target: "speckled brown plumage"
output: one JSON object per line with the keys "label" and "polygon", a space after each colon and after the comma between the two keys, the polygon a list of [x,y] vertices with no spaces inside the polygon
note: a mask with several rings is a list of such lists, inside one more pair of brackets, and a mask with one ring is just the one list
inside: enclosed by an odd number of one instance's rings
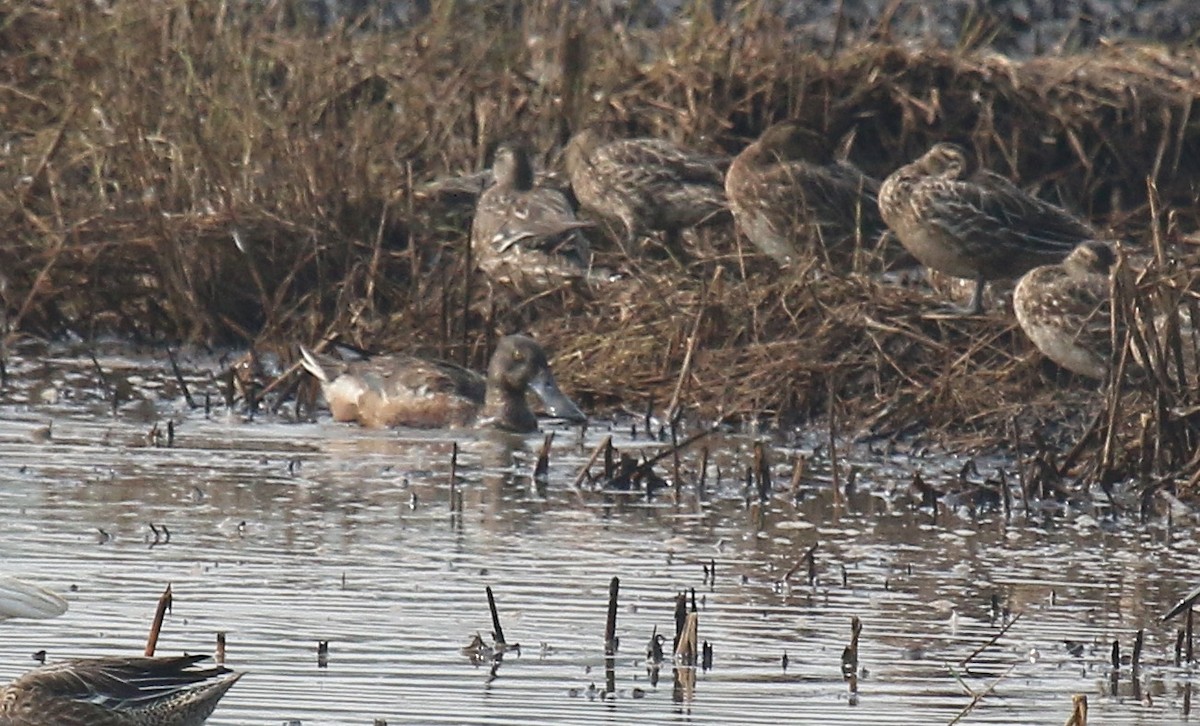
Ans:
{"label": "speckled brown plumage", "polygon": [[320,355],[301,347],[302,365],[319,381],[335,421],[356,422],[367,427],[404,426],[430,428],[484,425],[522,433],[537,431],[537,421],[525,398],[526,389],[533,390],[543,401],[550,415],[575,421],[587,420],[585,414],[558,388],[543,348],[524,334],[502,337],[490,361],[486,377],[455,364],[400,354],[349,362]]}
{"label": "speckled brown plumage", "polygon": [[1088,241],[1078,246],[1062,263],[1040,266],[1026,273],[1017,284],[1012,300],[1019,326],[1041,352],[1060,366],[1078,374],[1097,379],[1105,379],[1112,355],[1110,313],[1110,271],[1116,260],[1112,249],[1104,242]]}
{"label": "speckled brown plumage", "polygon": [[535,186],[533,168],[526,149],[520,143],[508,142],[498,146],[493,164],[494,183],[482,193],[477,203],[471,231],[472,254],[478,266],[490,280],[513,287],[521,294],[531,294],[556,287],[567,281],[587,276],[590,260],[590,250],[586,239],[578,230],[592,224],[578,219],[565,196],[557,190]]}
{"label": "speckled brown plumage", "polygon": [[587,129],[575,135],[565,149],[565,163],[574,193],[583,206],[602,216],[622,222],[628,241],[633,241],[637,235],[653,231],[673,232],[712,220],[726,211],[723,180],[724,160],[687,151],[665,140],[644,138],[603,141],[596,129]]}
{"label": "speckled brown plumage", "polygon": [[223,696],[241,677],[223,666],[195,667],[206,656],[183,656],[166,658],[120,657],[77,659],[45,666],[26,673],[0,691],[0,726],[190,726],[199,726],[205,722]]}
{"label": "speckled brown plumage", "polygon": [[856,246],[873,243],[884,229],[877,202],[879,182],[865,175],[849,162],[833,160],[829,147],[819,135],[794,122],[783,122],[768,128],[757,141],[746,148],[734,159],[725,177],[725,188],[730,207],[738,227],[755,246],[784,265],[792,264],[803,249],[842,266],[849,262]]}
{"label": "speckled brown plumage", "polygon": [[951,144],[937,144],[919,159],[893,172],[880,186],[879,205],[883,219],[913,256],[925,265],[946,274],[977,281],[970,309],[981,312],[983,287],[987,280],[1014,278],[1039,265],[1059,262],[1080,243],[1097,236],[1091,226],[1064,210],[1027,193],[996,174],[980,171],[965,179],[966,157],[962,149]]}

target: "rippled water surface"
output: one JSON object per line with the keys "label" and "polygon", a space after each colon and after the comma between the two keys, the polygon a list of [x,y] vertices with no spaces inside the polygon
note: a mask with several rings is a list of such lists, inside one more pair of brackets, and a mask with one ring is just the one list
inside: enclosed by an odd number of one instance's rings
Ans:
{"label": "rippled water surface", "polygon": [[[789,450],[776,452],[776,492],[765,507],[745,498],[741,482],[750,457],[747,440],[715,439],[704,493],[695,491],[696,456],[684,457],[685,487],[650,499],[574,488],[571,482],[605,431],[555,429],[549,480],[540,485],[529,478],[541,435],[519,439],[469,432],[366,431],[328,421],[294,423],[275,417],[245,418],[187,409],[164,357],[99,357],[108,387],[126,391],[115,415],[90,358],[32,349],[8,359],[8,384],[0,395],[0,558],[6,570],[63,592],[72,608],[58,620],[0,622],[0,679],[32,667],[31,652],[46,648],[51,658],[140,652],[161,589],[171,582],[176,604],[163,629],[158,653],[211,652],[217,632],[227,633],[229,666],[249,673],[226,697],[210,724],[531,723],[948,723],[966,709],[961,723],[1063,723],[1075,693],[1088,694],[1092,723],[1164,724],[1185,721],[1192,673],[1173,664],[1177,625],[1157,618],[1200,579],[1192,519],[1177,511],[1173,525],[1110,518],[1100,509],[1077,507],[1027,524],[1025,517],[918,509],[906,483],[916,468],[936,483],[962,467],[955,458],[863,458],[854,493],[835,503],[829,481],[810,476],[798,504],[787,489]],[[668,661],[654,679],[645,666],[645,648],[653,630],[672,634],[675,592],[695,589],[700,635],[715,651],[711,670],[675,673]],[[506,637],[522,647],[495,665],[473,665],[461,651],[474,634],[492,631],[485,590],[494,589]],[[620,576],[615,693],[607,697],[603,641],[609,581]],[[856,695],[841,675],[852,615],[863,621]],[[1112,677],[1111,642],[1128,655],[1138,628],[1146,628],[1142,667],[1136,682],[1126,665]],[[221,396],[203,361],[186,377],[194,396]],[[1021,620],[965,666],[959,664],[999,633],[1005,615],[992,612],[992,598]],[[450,458],[456,442],[462,513],[451,516]],[[613,442],[624,451],[655,451],[622,425]],[[151,447],[146,432],[174,421],[174,447]],[[317,641],[329,641],[328,666],[317,667]],[[802,558],[815,542],[814,582]],[[151,523],[170,531],[155,544]]]}

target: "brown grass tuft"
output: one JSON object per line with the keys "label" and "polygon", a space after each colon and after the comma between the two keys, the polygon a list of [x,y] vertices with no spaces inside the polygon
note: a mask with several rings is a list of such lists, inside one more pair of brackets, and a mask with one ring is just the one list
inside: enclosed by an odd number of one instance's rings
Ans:
{"label": "brown grass tuft", "polygon": [[[1091,387],[1042,365],[1006,311],[967,321],[925,314],[937,303],[925,291],[881,283],[866,273],[780,272],[742,247],[728,230],[705,231],[684,262],[622,259],[599,238],[600,264],[627,272],[612,286],[523,302],[495,296],[466,267],[470,194],[426,194],[434,179],[479,169],[494,142],[519,133],[531,139],[551,166],[570,128],[602,118],[631,134],[660,135],[712,151],[735,152],[772,120],[797,116],[834,142],[856,129],[852,159],[880,177],[942,139],[965,143],[982,162],[1158,254],[1137,295],[1165,311],[1195,288],[1196,242],[1200,131],[1191,111],[1200,92],[1200,50],[1127,45],[1025,61],[959,50],[860,41],[833,53],[800,45],[762,3],[741,3],[738,17],[722,24],[703,12],[649,31],[613,24],[592,10],[563,15],[557,3],[527,4],[520,16],[475,3],[450,18],[439,11],[403,30],[318,29],[286,3],[117,3],[105,11],[93,3],[44,2],[14,6],[0,25],[0,107],[6,120],[0,170],[2,296],[12,336],[114,331],[139,338],[288,344],[331,336],[379,349],[416,345],[478,366],[502,327],[529,327],[559,355],[555,366],[566,385],[602,404],[681,406],[700,415],[803,423],[835,406],[878,436],[951,433],[959,445],[997,446],[1008,440],[1011,420],[1069,443],[1102,402]],[[1175,325],[1151,387],[1123,392],[1121,433],[1098,460],[1106,478],[1125,471],[1161,481],[1200,470],[1194,439],[1195,376],[1181,375],[1185,347]],[[1125,302],[1143,332],[1148,312]]]}

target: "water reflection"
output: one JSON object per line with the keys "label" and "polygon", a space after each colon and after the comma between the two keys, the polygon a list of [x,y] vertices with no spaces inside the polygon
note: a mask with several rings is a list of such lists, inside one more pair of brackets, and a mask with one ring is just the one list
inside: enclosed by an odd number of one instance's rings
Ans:
{"label": "water reflection", "polygon": [[[900,458],[862,462],[854,490],[833,498],[821,454],[811,457],[801,488],[791,491],[789,451],[776,455],[775,494],[762,504],[741,475],[754,457],[749,441],[711,439],[706,467],[694,450],[680,464],[687,485],[652,497],[570,486],[603,432],[556,431],[547,478],[532,476],[542,438],[471,433],[366,431],[328,422],[290,423],[190,411],[160,369],[126,365],[130,400],[113,416],[85,363],[61,356],[53,366],[10,362],[16,383],[1,394],[0,555],[7,570],[67,594],[72,608],[59,620],[5,623],[0,648],[0,673],[9,677],[31,666],[30,653],[46,648],[51,658],[138,652],[161,588],[172,582],[176,605],[164,628],[160,652],[210,652],[217,633],[226,632],[229,664],[249,673],[227,697],[211,723],[431,723],[610,722],[688,720],[715,722],[946,723],[969,706],[971,723],[1041,723],[1066,720],[1075,693],[1085,693],[1095,723],[1176,723],[1190,711],[1191,671],[1174,663],[1177,625],[1156,618],[1191,588],[1196,548],[1190,530],[1120,521],[1115,528],[1088,510],[1067,510],[1041,522],[942,505],[936,517],[906,493],[911,470],[920,467],[930,479],[956,476],[962,461]],[[694,591],[700,641],[714,647],[711,671],[671,661],[677,593]],[[473,664],[462,647],[495,631],[484,591],[492,586],[506,637],[525,648]],[[174,448],[160,448],[147,439],[147,400],[160,421],[175,420]],[[611,577],[620,576],[615,652],[604,654]],[[1138,629],[1146,630],[1139,669],[1111,658],[1113,640],[1128,655]],[[53,377],[59,393],[48,398],[19,383],[36,373]],[[612,431],[622,450],[653,452],[656,445]],[[667,652],[657,669],[645,649],[657,628]],[[855,616],[863,625],[851,666],[846,658]],[[212,379],[198,373],[187,377],[196,397]],[[992,646],[979,649],[1020,616]]]}

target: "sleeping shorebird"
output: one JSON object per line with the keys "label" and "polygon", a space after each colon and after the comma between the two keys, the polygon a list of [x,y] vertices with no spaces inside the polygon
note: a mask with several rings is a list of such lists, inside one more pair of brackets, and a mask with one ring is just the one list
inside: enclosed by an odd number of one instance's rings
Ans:
{"label": "sleeping shorebird", "polygon": [[982,170],[964,179],[967,163],[961,147],[943,143],[933,146],[924,156],[892,173],[882,184],[878,198],[881,215],[906,249],[924,265],[945,274],[976,281],[969,312],[982,313],[984,285],[990,280],[1015,278],[1037,266],[1060,262],[1081,242],[1097,238],[1094,228],[1062,209],[1025,192],[997,174]]}
{"label": "sleeping shorebird", "polygon": [[1058,365],[1080,375],[1102,380],[1107,377],[1112,355],[1112,339],[1110,305],[1110,272],[1116,260],[1113,250],[1103,242],[1089,241],[1078,245],[1062,263],[1041,266],[1027,272],[1016,285],[1013,297],[1014,310],[1020,327],[1039,350]]}
{"label": "sleeping shorebird", "polygon": [[726,195],[738,229],[757,247],[782,265],[794,264],[801,251],[807,248],[832,262],[849,263],[856,247],[876,240],[885,228],[879,211],[877,198],[879,183],[848,162],[834,159],[829,146],[820,135],[795,122],[786,121],[772,126],[734,158],[725,177]]}
{"label": "sleeping shorebird", "polygon": [[571,138],[565,150],[565,163],[574,193],[583,206],[604,217],[621,221],[627,241],[631,246],[639,234],[661,231],[671,235],[718,217],[727,209],[724,192],[724,160],[685,150],[665,140],[648,138],[623,139],[605,142],[596,129],[586,129]]}

